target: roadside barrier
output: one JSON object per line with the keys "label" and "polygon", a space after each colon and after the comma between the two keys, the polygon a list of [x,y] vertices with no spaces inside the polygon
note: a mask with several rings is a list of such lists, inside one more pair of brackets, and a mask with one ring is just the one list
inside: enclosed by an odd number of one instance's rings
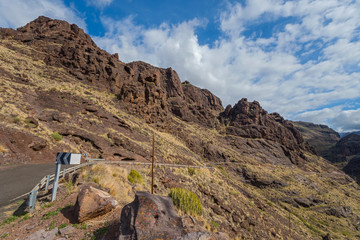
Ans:
{"label": "roadside barrier", "polygon": [[[98,159],[86,158],[88,162],[77,165],[73,167],[67,168],[63,170],[59,177],[65,178],[66,173],[74,173],[83,167],[95,164],[99,162],[106,164],[115,164],[120,165],[151,166],[151,163],[137,162],[114,161],[105,161],[105,159]],[[53,184],[55,178],[55,174],[51,174],[53,175],[48,175],[43,177],[40,181],[30,192],[23,195],[28,195],[27,202],[27,206],[29,207],[30,211],[34,210],[37,199],[37,195],[39,191],[45,189],[46,192],[49,188],[50,184]],[[178,167],[183,168],[181,167],[188,168],[204,168],[213,169],[213,167],[206,166],[188,165],[171,164],[163,163],[155,163],[156,166]]]}
{"label": "roadside barrier", "polygon": [[[33,211],[35,207],[38,192],[44,188],[46,192],[49,189],[49,185],[53,182],[55,178],[55,174],[51,174],[53,175],[48,175],[43,177],[40,181],[40,182],[28,193],[24,195],[28,195],[27,201],[27,205],[30,209],[30,211]],[[84,166],[86,166],[96,163],[87,162],[73,167],[67,168],[62,171],[61,178],[65,178],[66,173],[74,173]]]}

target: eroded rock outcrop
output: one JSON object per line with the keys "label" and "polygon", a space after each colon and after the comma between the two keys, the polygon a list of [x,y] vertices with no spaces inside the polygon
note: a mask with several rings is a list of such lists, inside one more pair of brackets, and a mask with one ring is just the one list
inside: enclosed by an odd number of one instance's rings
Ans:
{"label": "eroded rock outcrop", "polygon": [[125,64],[118,59],[118,54],[110,54],[99,48],[83,30],[76,25],[59,20],[55,20],[42,16],[22,27],[18,28],[17,31],[10,29],[0,29],[0,38],[13,38],[27,44],[36,47],[47,54],[36,57],[44,60],[47,65],[63,67],[78,79],[94,84],[99,88],[109,91],[117,96],[122,106],[130,112],[143,116],[148,123],[164,122],[171,112],[184,120],[212,126],[214,117],[212,110],[222,111],[221,100],[207,90],[200,89],[188,83],[182,84],[178,75],[172,68],[158,68],[141,61]]}
{"label": "eroded rock outcrop", "polygon": [[171,198],[154,195],[147,192],[137,192],[134,201],[123,208],[121,215],[121,220],[120,235],[118,239],[142,239],[146,240],[157,239],[175,239],[185,234],[181,219],[181,218],[177,216]]}
{"label": "eroded rock outcrop", "polygon": [[257,101],[249,102],[244,98],[232,107],[230,105],[226,107],[225,111],[221,113],[220,120],[225,124],[229,125],[226,129],[226,133],[230,135],[235,135],[248,138],[262,138],[280,143],[290,150],[308,149],[299,131],[288,121],[287,121],[277,113],[268,114],[260,105]]}
{"label": "eroded rock outcrop", "polygon": [[118,204],[116,200],[114,200],[112,196],[106,192],[96,188],[88,184],[82,186],[79,192],[74,209],[74,213],[76,218],[78,222],[82,222],[105,214],[109,212],[115,208]]}

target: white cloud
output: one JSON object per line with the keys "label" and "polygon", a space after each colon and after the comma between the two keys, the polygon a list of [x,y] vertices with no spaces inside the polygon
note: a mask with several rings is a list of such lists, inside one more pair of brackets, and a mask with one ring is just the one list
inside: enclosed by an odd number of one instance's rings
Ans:
{"label": "white cloud", "polygon": [[65,20],[71,23],[75,23],[86,31],[86,24],[84,20],[78,16],[76,12],[72,9],[68,7],[64,4],[62,0],[12,0],[10,1],[0,1],[0,26],[3,27],[16,28],[24,25],[42,15],[52,18],[58,19]]}
{"label": "white cloud", "polygon": [[[103,16],[101,20],[106,29],[105,35],[94,37],[95,42],[101,47],[112,53],[118,52],[121,60],[126,62],[138,60],[145,61],[160,67],[173,67],[179,74],[182,80],[188,80],[197,86],[209,89],[223,100],[224,105],[236,103],[241,97],[246,97],[250,100],[258,100],[266,110],[278,112],[288,118],[295,119],[310,120],[316,123],[328,123],[339,129],[349,129],[358,126],[354,117],[359,116],[357,111],[348,110],[347,101],[360,98],[360,2],[351,0],[300,0],[296,1],[272,0],[247,0],[244,4],[236,3],[228,5],[218,17],[219,29],[223,34],[210,45],[201,45],[198,40],[197,29],[206,26],[208,20],[195,19],[172,25],[166,23],[150,28],[135,24],[134,17],[130,16],[120,21],[116,21],[109,17]],[[19,27],[41,15],[67,20],[82,27],[86,26],[83,20],[60,0],[14,0],[5,4],[4,0],[0,2],[0,25],[4,27]],[[280,20],[283,24],[276,25],[270,34],[263,38],[263,33],[254,31],[252,26],[259,26],[264,23],[273,23]],[[103,8],[110,5],[114,0],[87,0],[88,4]],[[281,21],[286,18],[286,24]]]}
{"label": "white cloud", "polygon": [[[98,45],[111,52],[118,52],[121,60],[126,61],[142,60],[161,67],[173,67],[179,74],[182,80],[188,80],[194,84],[208,89],[220,97],[224,104],[235,104],[241,97],[246,97],[250,100],[258,100],[266,110],[279,112],[287,118],[300,119],[308,119],[317,123],[329,123],[341,130],[340,121],[330,121],[345,112],[346,100],[358,98],[360,94],[360,33],[360,1],[320,0],[315,1],[307,0],[293,1],[271,0],[249,0],[243,5],[236,3],[230,6],[219,15],[220,29],[223,33],[211,46],[199,44],[196,33],[197,28],[205,24],[197,19],[174,25],[163,24],[157,27],[150,28],[134,25],[132,16],[119,22],[108,18],[102,18],[103,25],[109,29],[104,37],[94,37]],[[249,37],[243,33],[247,30],[251,30],[254,25],[275,21],[280,18],[288,18],[287,24],[276,28],[269,38],[253,37],[261,35],[253,34]],[[334,107],[313,111],[333,104]],[[337,106],[335,102],[342,102],[345,106]]]}
{"label": "white cloud", "polygon": [[330,123],[340,132],[342,132],[359,131],[360,127],[360,107],[359,109],[351,110],[347,110],[340,112],[337,116],[332,119],[331,119]]}
{"label": "white cloud", "polygon": [[87,4],[90,5],[100,8],[103,8],[110,5],[113,1],[114,0],[86,0]]}
{"label": "white cloud", "polygon": [[341,106],[335,106],[337,107],[330,108],[326,108],[318,110],[310,111],[305,112],[297,115],[297,120],[299,120],[309,122],[322,123],[326,123],[329,118],[332,119],[338,116],[339,116],[340,113],[342,109],[341,110]]}

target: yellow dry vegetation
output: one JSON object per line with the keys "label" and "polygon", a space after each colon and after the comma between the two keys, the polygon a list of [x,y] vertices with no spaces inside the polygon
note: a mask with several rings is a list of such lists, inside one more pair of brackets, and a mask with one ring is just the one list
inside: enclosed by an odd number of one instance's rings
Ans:
{"label": "yellow dry vegetation", "polygon": [[127,177],[129,172],[127,169],[114,165],[109,165],[98,163],[90,167],[82,168],[81,175],[85,180],[92,181],[98,184],[102,187],[110,189],[110,194],[114,197],[121,203],[125,204],[131,202],[134,198],[134,193],[132,189],[132,185],[128,182]]}
{"label": "yellow dry vegetation", "polygon": [[0,143],[0,153],[5,153],[9,151],[9,150],[2,145]]}

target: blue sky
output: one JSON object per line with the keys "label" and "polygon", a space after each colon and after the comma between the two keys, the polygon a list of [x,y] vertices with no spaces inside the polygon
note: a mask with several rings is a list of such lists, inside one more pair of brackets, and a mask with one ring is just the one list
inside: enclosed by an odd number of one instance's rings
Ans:
{"label": "blue sky", "polygon": [[197,86],[208,89],[221,98],[224,106],[235,103],[243,97],[258,101],[268,112],[278,112],[288,119],[326,124],[339,131],[347,131],[360,130],[360,0],[246,0],[242,1],[228,0],[167,1],[131,0],[15,0],[10,1],[0,0],[0,27],[17,28],[41,15],[64,20],[79,25],[93,38],[97,45],[111,53],[118,52],[120,60],[127,62],[141,60],[160,67],[171,67],[177,71],[182,81],[187,80]]}

